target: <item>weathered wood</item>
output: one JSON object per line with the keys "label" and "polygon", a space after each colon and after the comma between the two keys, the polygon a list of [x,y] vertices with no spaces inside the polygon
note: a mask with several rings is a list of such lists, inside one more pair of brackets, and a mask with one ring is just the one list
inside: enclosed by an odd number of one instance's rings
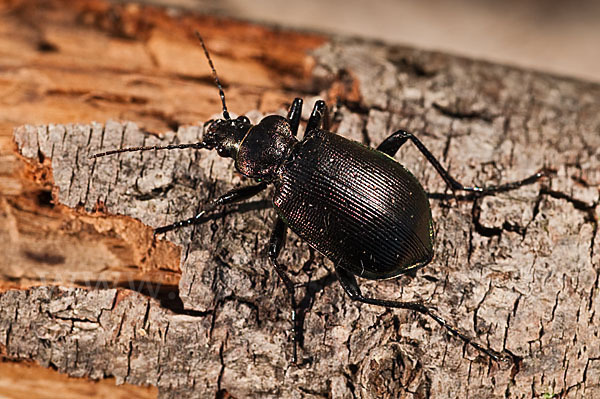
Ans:
{"label": "weathered wood", "polygon": [[[432,200],[437,239],[433,263],[412,277],[364,284],[368,291],[387,298],[426,299],[453,323],[497,350],[506,349],[521,360],[507,367],[492,364],[445,333],[432,321],[409,313],[351,303],[334,279],[330,264],[291,234],[281,257],[305,287],[298,295],[306,312],[301,368],[290,365],[289,307],[285,291],[267,261],[264,251],[273,218],[268,193],[247,205],[237,206],[218,214],[203,225],[168,233],[166,239],[181,248],[181,276],[178,285],[160,289],[144,280],[116,289],[45,287],[8,291],[0,295],[0,346],[11,359],[32,359],[71,375],[98,378],[113,376],[120,382],[158,385],[160,397],[303,397],[364,398],[399,397],[535,397],[554,392],[566,397],[594,397],[600,395],[600,247],[597,230],[600,172],[600,86],[434,53],[340,38],[331,40],[313,53],[312,85],[328,100],[340,99],[334,117],[338,133],[375,146],[397,127],[415,132],[461,182],[494,183],[526,177],[545,164],[556,169],[558,174],[545,182],[474,202]],[[201,137],[201,127],[183,127],[159,137],[143,133],[132,123],[109,122],[105,124],[26,126],[15,129],[15,142],[26,163],[54,187],[55,200],[82,213],[126,215],[154,227],[193,215],[200,204],[229,188],[247,183],[236,174],[231,163],[205,151],[181,151],[134,153],[92,160],[86,156],[102,148],[152,143],[191,142]],[[433,192],[443,192],[443,182],[409,143],[397,157]],[[149,248],[159,241],[145,238]],[[228,99],[242,94],[228,91]]]}
{"label": "weathered wood", "polygon": [[139,386],[127,384],[115,385],[114,378],[105,378],[97,380],[91,380],[87,378],[74,378],[50,368],[46,368],[33,362],[21,361],[14,362],[0,362],[0,394],[3,398],[18,399],[29,399],[55,397],[67,399],[89,398],[94,399],[110,398],[121,399],[145,399],[157,397],[158,389],[154,386]]}
{"label": "weathered wood", "polygon": [[18,125],[102,121],[121,118],[135,121],[141,129],[158,134],[178,126],[206,120],[218,111],[220,103],[204,55],[193,34],[193,29],[200,29],[210,49],[228,93],[228,105],[240,114],[255,109],[274,111],[289,101],[291,90],[310,89],[304,82],[310,65],[307,52],[326,40],[318,35],[283,31],[227,20],[125,4],[120,5],[98,0],[55,0],[42,2],[24,0],[0,3],[0,173],[0,226],[0,251],[4,256],[0,273],[0,288],[22,288],[41,283],[67,284],[73,280],[71,273],[77,272],[81,279],[104,280],[111,286],[132,279],[177,286],[179,278],[179,248],[166,242],[153,243],[151,229],[128,218],[103,219],[74,212],[69,208],[51,204],[52,169],[22,162],[14,151],[13,129]]}

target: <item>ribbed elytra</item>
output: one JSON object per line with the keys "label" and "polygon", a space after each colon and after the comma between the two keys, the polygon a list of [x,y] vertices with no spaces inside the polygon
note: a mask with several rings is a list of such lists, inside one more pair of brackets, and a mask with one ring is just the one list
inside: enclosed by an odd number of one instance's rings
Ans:
{"label": "ribbed elytra", "polygon": [[300,143],[297,155],[283,164],[280,170],[273,201],[276,210],[289,228],[334,262],[360,277],[372,279],[390,278],[427,263],[433,255],[433,226],[427,195],[415,177],[405,168],[387,155],[324,130],[316,130],[311,138]]}
{"label": "ribbed elytra", "polygon": [[483,187],[465,186],[456,181],[429,151],[414,135],[403,130],[395,131],[374,150],[329,131],[327,108],[323,101],[317,101],[307,122],[304,137],[299,141],[296,137],[301,119],[302,99],[294,99],[287,116],[269,115],[253,126],[245,115],[232,120],[227,109],[223,89],[202,38],[196,33],[210,65],[221,98],[223,118],[209,121],[201,142],[160,147],[140,147],[112,150],[92,155],[98,157],[130,151],[190,148],[216,150],[220,156],[234,159],[236,170],[257,184],[233,189],[208,203],[195,217],[155,229],[156,234],[205,221],[204,215],[218,207],[247,199],[261,192],[270,185],[276,186],[273,201],[277,216],[269,243],[269,258],[288,291],[292,307],[293,339],[292,362],[297,363],[298,328],[296,316],[295,286],[288,275],[287,270],[277,259],[284,244],[287,227],[291,229],[310,245],[334,262],[336,274],[342,286],[352,300],[379,306],[413,310],[430,317],[452,334],[496,361],[510,360],[510,354],[496,351],[481,344],[449,324],[432,309],[419,302],[402,302],[362,296],[356,276],[375,280],[390,278],[426,265],[433,257],[433,224],[427,195],[418,180],[403,166],[392,158],[409,139],[453,191],[462,190],[482,196],[511,190],[535,182],[548,173],[545,169],[525,179],[500,185]]}

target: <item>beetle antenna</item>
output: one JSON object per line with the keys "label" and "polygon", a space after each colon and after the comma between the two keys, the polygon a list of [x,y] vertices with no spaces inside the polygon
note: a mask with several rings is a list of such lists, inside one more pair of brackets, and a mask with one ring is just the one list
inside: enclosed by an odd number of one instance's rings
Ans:
{"label": "beetle antenna", "polygon": [[90,158],[96,158],[103,157],[109,155],[126,152],[144,151],[153,150],[160,150],[167,149],[165,150],[191,148],[200,149],[207,148],[206,144],[202,142],[197,143],[160,146],[134,147],[112,150],[95,154],[90,156]]}
{"label": "beetle antenna", "polygon": [[197,30],[195,32],[196,36],[200,42],[203,49],[206,57],[209,63],[209,65],[212,71],[213,77],[218,88],[223,108],[223,117],[228,120],[231,119],[227,109],[225,99],[225,95],[222,86],[211,58],[208,51],[206,47],[203,39]]}

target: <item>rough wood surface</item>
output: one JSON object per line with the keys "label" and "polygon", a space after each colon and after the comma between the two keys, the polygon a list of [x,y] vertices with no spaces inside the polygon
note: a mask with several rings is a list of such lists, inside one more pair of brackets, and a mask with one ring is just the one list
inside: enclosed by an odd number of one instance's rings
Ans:
{"label": "rough wood surface", "polygon": [[[542,397],[553,393],[573,399],[600,396],[600,242],[597,238],[600,173],[600,86],[450,56],[341,38],[333,39],[311,53],[313,65],[310,86],[320,89],[320,96],[337,105],[333,114],[338,133],[374,146],[400,126],[417,134],[461,182],[494,183],[522,178],[545,164],[557,170],[556,177],[514,192],[474,201],[431,201],[436,225],[436,255],[433,263],[415,275],[378,283],[363,283],[367,290],[383,298],[425,299],[453,323],[497,350],[509,350],[518,361],[508,366],[494,364],[445,334],[435,323],[414,314],[351,303],[334,279],[331,264],[290,234],[281,258],[303,286],[298,295],[305,313],[302,367],[290,365],[288,297],[264,255],[273,216],[267,194],[255,201],[219,212],[203,225],[166,234],[166,239],[181,248],[181,276],[177,286],[139,280],[115,289],[102,278],[84,280],[91,288],[45,287],[6,291],[0,295],[0,345],[4,354],[12,359],[32,359],[74,376],[96,378],[114,376],[118,382],[158,385],[160,397],[290,397],[299,398]],[[148,143],[193,141],[202,135],[200,127],[183,127],[159,137],[142,132],[132,123],[108,122],[104,124],[25,126],[14,130],[18,150],[39,179],[54,186],[55,201],[97,220],[104,214],[125,215],[153,227],[193,215],[200,204],[231,187],[247,183],[236,174],[231,163],[205,151],[148,152],[91,160],[86,157],[101,148]],[[430,192],[444,192],[443,182],[409,143],[396,158],[412,170]],[[151,256],[157,242],[148,236],[142,253]],[[125,226],[139,226],[139,222],[123,218]],[[228,98],[238,98],[243,93],[228,90]],[[217,100],[214,88],[205,94]]]}

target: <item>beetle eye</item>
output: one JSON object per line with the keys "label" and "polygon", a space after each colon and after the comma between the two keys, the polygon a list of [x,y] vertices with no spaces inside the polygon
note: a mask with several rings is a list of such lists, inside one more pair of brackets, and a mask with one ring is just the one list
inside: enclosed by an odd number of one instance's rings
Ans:
{"label": "beetle eye", "polygon": [[250,120],[245,116],[242,115],[237,118],[238,121],[244,124],[250,124]]}

